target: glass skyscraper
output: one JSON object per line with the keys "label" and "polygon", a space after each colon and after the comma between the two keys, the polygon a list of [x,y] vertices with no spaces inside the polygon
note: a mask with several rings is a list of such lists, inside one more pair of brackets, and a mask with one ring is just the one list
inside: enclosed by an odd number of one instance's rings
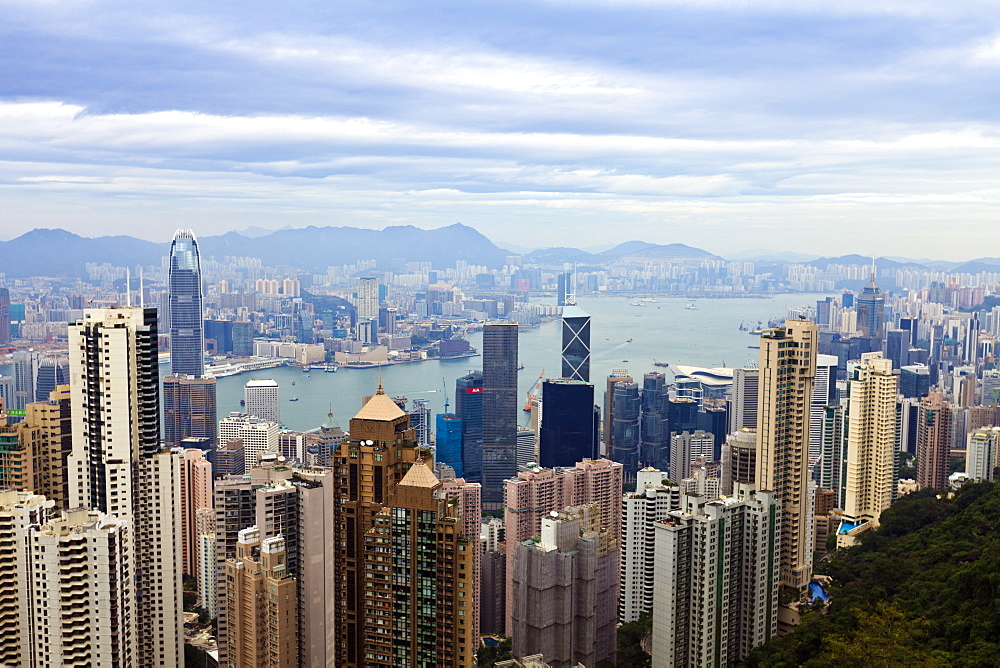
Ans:
{"label": "glass skyscraper", "polygon": [[517,391],[518,339],[518,324],[511,322],[489,322],[484,325],[483,342],[483,428],[482,469],[483,503],[498,504],[503,503],[503,481],[516,475],[516,450],[518,403]]}
{"label": "glass skyscraper", "polygon": [[171,373],[175,375],[183,374],[198,378],[204,374],[204,337],[202,285],[200,259],[197,242],[191,230],[181,229],[176,231],[171,247],[169,262],[169,327],[171,351]]}
{"label": "glass skyscraper", "polygon": [[483,374],[479,371],[474,371],[456,380],[455,403],[455,414],[460,418],[462,431],[461,456],[463,467],[463,475],[469,482],[480,482],[482,473],[483,417]]}
{"label": "glass skyscraper", "polygon": [[550,468],[559,466],[570,467],[584,459],[595,459],[598,455],[598,438],[599,416],[594,405],[594,388],[592,384],[572,379],[547,379],[542,386],[543,411],[540,430],[539,455],[541,467]]}
{"label": "glass skyscraper", "polygon": [[590,316],[577,305],[569,305],[564,307],[562,317],[562,377],[586,382],[590,382]]}

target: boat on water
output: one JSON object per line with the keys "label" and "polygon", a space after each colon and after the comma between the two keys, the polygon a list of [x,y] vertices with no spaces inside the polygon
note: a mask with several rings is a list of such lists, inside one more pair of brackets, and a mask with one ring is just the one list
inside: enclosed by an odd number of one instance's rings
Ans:
{"label": "boat on water", "polygon": [[658,300],[654,297],[649,297],[651,298],[646,298],[644,301],[647,303],[658,303]]}
{"label": "boat on water", "polygon": [[753,345],[749,345],[748,348],[751,349],[759,349],[760,347],[761,346]]}
{"label": "boat on water", "polygon": [[698,308],[696,304],[692,301],[685,306],[685,309],[690,310],[698,310]]}
{"label": "boat on water", "polygon": [[519,364],[517,367],[517,371],[520,371],[524,369],[525,367],[525,365],[523,364]]}
{"label": "boat on water", "polygon": [[764,332],[763,324],[760,320],[756,327],[748,332],[751,335],[759,335]]}
{"label": "boat on water", "polygon": [[335,365],[329,365],[325,367],[324,371],[327,373],[336,373],[338,369],[339,368]]}
{"label": "boat on water", "polygon": [[240,399],[239,403],[241,406],[245,406],[245,399]]}
{"label": "boat on water", "polygon": [[297,382],[293,381],[292,380],[291,385],[295,385],[296,383]]}
{"label": "boat on water", "polygon": [[626,343],[632,343],[634,339],[630,338],[626,340]]}
{"label": "boat on water", "polygon": [[309,373],[307,372],[311,371],[311,366],[309,365],[305,365],[301,368],[304,373]]}
{"label": "boat on water", "polygon": [[654,359],[654,361],[653,365],[657,367],[668,367],[669,363],[665,362],[661,362],[657,360]]}
{"label": "boat on water", "polygon": [[632,300],[630,305],[632,306],[641,307],[645,306],[645,304],[642,300],[638,299],[634,300]]}
{"label": "boat on water", "polygon": [[739,331],[749,331],[749,328],[745,326],[746,325],[742,322],[741,322],[739,327]]}
{"label": "boat on water", "polygon": [[288,400],[291,402],[295,402],[299,401],[298,397],[293,397]]}

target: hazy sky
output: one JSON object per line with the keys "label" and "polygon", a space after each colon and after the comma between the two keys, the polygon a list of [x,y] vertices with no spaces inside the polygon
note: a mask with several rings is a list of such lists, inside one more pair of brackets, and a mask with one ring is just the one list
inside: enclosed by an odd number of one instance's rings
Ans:
{"label": "hazy sky", "polygon": [[527,247],[608,245],[629,239],[686,243],[724,254],[747,248],[963,259],[1000,253],[1000,5],[997,1],[695,1],[373,2],[89,2],[85,0],[0,1],[0,237],[9,238],[35,227],[61,227],[89,236],[120,233],[166,241],[176,227],[191,227],[203,236],[251,226],[350,225],[368,227],[408,224],[431,228],[462,221],[498,241]]}

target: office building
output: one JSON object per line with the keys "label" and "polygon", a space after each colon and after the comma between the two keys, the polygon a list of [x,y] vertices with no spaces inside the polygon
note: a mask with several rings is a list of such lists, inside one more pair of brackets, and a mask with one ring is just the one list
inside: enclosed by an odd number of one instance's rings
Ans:
{"label": "office building", "polygon": [[172,666],[181,664],[181,537],[179,505],[178,456],[161,450],[159,439],[159,397],[156,310],[151,308],[86,309],[82,320],[69,325],[71,388],[71,413],[73,449],[67,460],[70,484],[70,507],[91,509],[118,517],[133,533],[125,549],[125,567],[135,585],[130,606],[134,612],[127,622],[139,666]]}
{"label": "office building", "polygon": [[298,665],[297,622],[297,584],[293,573],[288,569],[284,539],[280,536],[262,539],[257,526],[240,530],[236,548],[236,556],[225,561],[224,569],[230,630],[228,665],[243,668],[270,666],[277,668],[293,668]]}
{"label": "office building", "polygon": [[37,368],[34,383],[34,394],[29,401],[47,401],[53,391],[60,385],[67,385],[69,381],[69,355],[59,354],[42,355]]}
{"label": "office building", "polygon": [[638,384],[631,381],[614,383],[611,397],[612,405],[612,413],[610,459],[623,464],[626,480],[633,480],[638,469],[639,458],[641,403]]}
{"label": "office building", "polygon": [[753,648],[761,645],[776,634],[780,569],[780,502],[769,492],[756,492],[742,500],[732,497],[708,501],[701,497],[684,496],[682,509],[668,512],[666,519],[655,523],[655,547],[652,648],[652,665],[657,666],[729,666],[738,664]]}
{"label": "office building", "polygon": [[912,344],[911,339],[911,334],[910,330],[889,328],[886,332],[886,337],[884,346],[885,350],[885,354],[892,364],[894,369],[899,369],[909,364],[908,354]]}
{"label": "office building", "polygon": [[244,412],[262,420],[280,424],[280,400],[278,383],[272,379],[254,379],[248,381],[244,387]]}
{"label": "office building", "polygon": [[863,289],[857,300],[857,322],[858,330],[863,337],[881,340],[883,336],[883,330],[885,319],[884,313],[886,296],[875,282],[875,273],[873,268],[870,280]]}
{"label": "office building", "polygon": [[366,630],[364,593],[366,584],[365,536],[373,526],[375,517],[386,507],[394,507],[397,485],[410,467],[419,457],[419,450],[407,416],[379,386],[377,392],[350,421],[349,430],[350,437],[343,442],[334,459],[336,483],[338,492],[335,514],[337,577],[335,599],[339,614],[337,628],[337,664],[343,667],[366,665]]}
{"label": "office building", "polygon": [[518,362],[518,324],[511,322],[486,322],[483,332],[483,396],[482,407],[483,417],[482,474],[483,500],[487,508],[499,507],[503,500],[503,481],[516,475],[516,437],[518,410],[517,370]]}
{"label": "office building", "polygon": [[635,621],[644,615],[651,614],[653,609],[653,565],[655,561],[654,523],[666,518],[668,512],[680,508],[680,487],[667,481],[667,472],[647,467],[637,473],[636,491],[624,494],[622,501],[622,534],[620,546],[620,592],[618,614],[620,623]]}
{"label": "office building", "polygon": [[393,498],[373,519],[371,528],[365,533],[365,571],[362,622],[364,666],[474,666],[478,639],[474,635],[476,611],[474,566],[476,539],[466,537],[460,512],[441,491],[441,483],[424,462],[415,462],[394,486]]}
{"label": "office building", "polygon": [[930,371],[929,367],[923,364],[915,364],[901,367],[899,389],[904,398],[920,398],[928,395],[930,390]]}
{"label": "office building", "polygon": [[616,664],[616,640],[618,585],[618,542],[602,522],[598,503],[566,508],[542,519],[538,537],[508,544],[513,553],[513,569],[510,573],[513,608],[511,612],[513,648],[512,653],[516,656],[539,654],[552,666],[596,666],[604,662]]}
{"label": "office building", "polygon": [[599,413],[595,411],[593,385],[588,382],[567,378],[545,380],[542,384],[542,413],[539,440],[539,463],[544,467],[570,466],[584,459],[597,458],[599,423]]}
{"label": "office building", "polygon": [[929,487],[936,489],[947,489],[947,480],[949,473],[950,452],[953,440],[953,427],[954,417],[952,407],[944,398],[940,390],[934,390],[927,396],[921,399],[918,410],[917,431],[917,483],[920,488]]}
{"label": "office building", "polygon": [[995,481],[997,468],[1000,464],[1000,427],[978,428],[967,435],[966,460],[966,466],[965,470],[969,481]]}
{"label": "office building", "polygon": [[201,378],[204,374],[204,347],[203,294],[200,259],[197,241],[192,231],[187,229],[179,229],[175,233],[171,246],[169,260],[169,292],[168,311],[171,348],[171,374]]}
{"label": "office building", "polygon": [[590,383],[590,316],[578,306],[573,304],[564,307],[562,315],[562,377]]}
{"label": "office building", "polygon": [[435,453],[437,462],[445,463],[453,469],[456,477],[462,478],[464,473],[462,458],[462,421],[457,415],[450,413],[436,415],[436,440]]}
{"label": "office building", "polygon": [[244,459],[243,470],[248,470],[256,466],[264,453],[278,453],[279,445],[279,425],[247,413],[231,412],[228,416],[222,419],[219,424],[219,439],[222,444],[229,444],[235,441],[241,441]]}
{"label": "office building", "polygon": [[4,346],[9,345],[12,339],[11,326],[11,309],[9,289],[5,287],[0,287],[0,346]]}
{"label": "office building", "polygon": [[613,440],[614,400],[614,387],[619,383],[633,382],[633,378],[629,374],[627,369],[612,369],[611,373],[606,379],[606,383],[604,399],[604,414],[602,424],[602,437],[604,445],[604,455],[609,456],[613,455]]}
{"label": "office building", "polygon": [[246,470],[243,441],[238,438],[227,442],[223,442],[215,451],[210,451],[209,460],[213,467],[213,472],[215,476],[243,475]]}
{"label": "office building", "polygon": [[463,477],[471,481],[481,481],[482,465],[483,425],[483,376],[481,371],[474,371],[456,380],[455,401],[455,413],[462,422],[462,449]]}
{"label": "office building", "polygon": [[891,360],[885,359],[880,352],[864,353],[862,359],[849,368],[848,390],[849,394],[846,425],[846,476],[844,480],[844,523],[837,542],[844,546],[853,544],[856,533],[846,533],[861,525],[871,528],[878,527],[881,513],[893,502],[896,480],[896,413],[897,379],[893,372]]}
{"label": "office building", "polygon": [[838,359],[835,355],[816,354],[816,372],[810,402],[810,415],[809,426],[810,436],[809,459],[810,466],[815,466],[818,462],[821,454],[822,432],[821,426],[825,408],[840,403],[836,385],[838,363]]}
{"label": "office building", "polygon": [[758,490],[772,492],[781,504],[781,581],[784,586],[801,589],[807,585],[812,574],[812,545],[813,531],[809,490],[809,422],[817,346],[817,328],[811,321],[787,320],[784,327],[767,330],[760,337],[760,364],[756,461],[755,479]]}
{"label": "office building", "polygon": [[418,443],[421,448],[426,449],[431,447],[432,440],[431,436],[432,432],[431,411],[427,399],[413,399],[412,406],[408,413],[410,420],[410,425],[414,432]]}
{"label": "office building", "polygon": [[163,428],[165,445],[172,447],[180,447],[184,439],[195,437],[206,439],[209,446],[214,448],[217,440],[216,379],[211,377],[194,378],[189,376],[170,375],[163,379]]}
{"label": "office building", "polygon": [[539,460],[539,442],[538,435],[534,430],[523,428],[519,426],[517,432],[517,438],[516,461],[518,470],[531,465],[537,464]]}
{"label": "office building", "polygon": [[669,396],[664,374],[657,372],[644,373],[641,399],[639,464],[666,469],[669,465],[670,430],[669,419]]}
{"label": "office building", "polygon": [[364,344],[371,344],[377,342],[378,329],[377,324],[379,312],[380,296],[380,286],[377,278],[360,278],[358,284],[358,289],[356,303],[357,329],[357,340]]}

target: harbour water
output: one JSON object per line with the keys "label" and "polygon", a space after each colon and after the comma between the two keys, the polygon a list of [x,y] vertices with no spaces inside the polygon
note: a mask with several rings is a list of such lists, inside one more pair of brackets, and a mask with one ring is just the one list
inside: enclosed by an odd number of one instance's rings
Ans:
{"label": "harbour water", "polygon": [[[654,361],[703,366],[742,366],[748,359],[757,360],[756,338],[739,329],[741,323],[752,329],[760,320],[766,324],[769,318],[784,318],[789,307],[812,305],[825,294],[788,294],[766,299],[699,299],[694,302],[696,308],[688,308],[691,300],[659,297],[643,306],[632,306],[633,299],[616,297],[580,299],[579,305],[591,315],[591,380],[597,386],[596,403],[603,403],[603,379],[614,369],[625,368],[639,380],[645,372],[666,369],[654,367]],[[433,414],[444,411],[445,392],[453,407],[455,379],[473,369],[482,369],[481,356],[451,360],[435,360],[367,369],[342,369],[335,374],[316,370],[306,373],[297,367],[283,367],[218,379],[217,402],[219,418],[231,411],[239,411],[245,382],[253,378],[273,378],[279,383],[281,395],[281,420],[287,427],[301,431],[319,426],[331,409],[335,420],[346,429],[349,420],[359,410],[361,397],[375,392],[380,376],[387,394],[427,399]],[[560,322],[554,322],[519,332],[519,357],[525,368],[518,374],[522,400],[543,369],[547,378],[560,376]],[[470,344],[481,350],[481,333],[469,335]]]}

